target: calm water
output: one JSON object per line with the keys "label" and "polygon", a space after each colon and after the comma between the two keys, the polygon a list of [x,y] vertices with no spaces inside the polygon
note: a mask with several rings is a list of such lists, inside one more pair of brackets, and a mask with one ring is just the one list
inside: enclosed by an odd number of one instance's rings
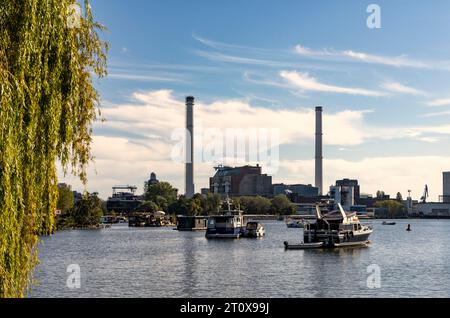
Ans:
{"label": "calm water", "polygon": [[[31,297],[347,297],[351,296],[364,297],[450,297],[450,220],[398,220],[396,226],[382,226],[380,220],[368,221],[375,227],[371,239],[374,243],[367,248],[326,251],[283,250],[283,241],[300,242],[302,229],[287,229],[283,222],[274,221],[264,222],[266,229],[266,237],[261,239],[219,240],[206,240],[203,232],[180,232],[167,228],[147,228],[139,229],[120,226],[98,231],[64,231],[43,239],[40,249],[40,264],[35,275],[40,284],[34,288]],[[81,289],[72,290],[66,287],[67,265],[77,263],[81,269]],[[371,289],[367,288],[367,266],[377,264],[381,270],[381,289]],[[407,223],[411,223],[413,231],[409,233],[405,231]]]}

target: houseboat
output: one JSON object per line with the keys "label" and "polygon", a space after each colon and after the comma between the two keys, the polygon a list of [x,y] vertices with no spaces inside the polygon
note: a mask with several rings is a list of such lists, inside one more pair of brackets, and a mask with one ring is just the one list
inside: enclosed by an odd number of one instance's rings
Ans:
{"label": "houseboat", "polygon": [[210,217],[206,216],[192,216],[178,215],[177,218],[177,227],[176,229],[180,231],[205,231],[207,228],[208,218]]}
{"label": "houseboat", "polygon": [[291,244],[284,242],[286,249],[297,249],[320,248],[331,248],[366,245],[369,243],[368,239],[373,230],[370,226],[361,224],[356,214],[345,212],[341,205],[337,204],[338,209],[322,215],[320,206],[316,204],[316,218],[315,222],[307,222],[304,226],[304,241],[299,244]]}
{"label": "houseboat", "polygon": [[208,220],[207,230],[206,230],[205,238],[237,238],[241,237],[245,230],[246,225],[244,221],[243,211],[238,208],[237,210],[231,210],[230,203],[230,199],[227,197],[228,210],[224,214],[215,216],[210,216]]}

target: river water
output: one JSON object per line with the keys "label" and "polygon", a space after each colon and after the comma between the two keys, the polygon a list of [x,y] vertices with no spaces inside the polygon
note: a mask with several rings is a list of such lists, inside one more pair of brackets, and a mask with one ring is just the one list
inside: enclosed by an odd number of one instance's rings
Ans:
{"label": "river water", "polygon": [[[50,237],[43,238],[40,247],[40,262],[35,277],[38,282],[29,297],[450,297],[450,220],[397,220],[396,226],[383,226],[380,219],[366,222],[373,225],[372,244],[366,248],[330,250],[284,250],[283,241],[301,242],[302,229],[288,229],[284,223],[279,221],[265,221],[266,236],[260,239],[208,240],[204,238],[204,232],[179,232],[169,228],[129,228],[125,226],[114,226],[110,229],[61,231]],[[66,271],[70,264],[78,264],[80,269],[80,288],[69,288],[66,282],[71,273]],[[411,233],[405,230],[409,222],[412,228]]]}

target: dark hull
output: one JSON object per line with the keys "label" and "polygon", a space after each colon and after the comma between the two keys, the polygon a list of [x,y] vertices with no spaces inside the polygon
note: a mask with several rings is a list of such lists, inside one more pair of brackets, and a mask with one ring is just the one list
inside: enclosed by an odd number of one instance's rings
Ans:
{"label": "dark hull", "polygon": [[307,233],[305,233],[304,238],[304,242],[309,243],[315,243],[322,242],[324,247],[337,247],[352,246],[365,245],[368,243],[370,235],[373,231],[366,231],[368,232],[357,234],[351,235],[343,234],[341,233],[338,237],[337,233],[332,235],[331,236],[325,233],[311,234],[311,236]]}

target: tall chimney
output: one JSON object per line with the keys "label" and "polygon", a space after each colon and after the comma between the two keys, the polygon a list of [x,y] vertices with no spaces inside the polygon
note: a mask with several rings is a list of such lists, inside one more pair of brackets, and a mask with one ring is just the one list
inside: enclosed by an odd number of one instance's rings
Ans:
{"label": "tall chimney", "polygon": [[195,192],[194,187],[193,173],[194,167],[194,132],[193,115],[194,97],[189,95],[186,99],[186,152],[185,175],[185,196],[188,198],[192,198]]}
{"label": "tall chimney", "polygon": [[323,195],[323,166],[322,143],[322,108],[323,107],[319,106],[315,108],[316,114],[316,122],[315,145],[315,185],[319,191],[319,195]]}

